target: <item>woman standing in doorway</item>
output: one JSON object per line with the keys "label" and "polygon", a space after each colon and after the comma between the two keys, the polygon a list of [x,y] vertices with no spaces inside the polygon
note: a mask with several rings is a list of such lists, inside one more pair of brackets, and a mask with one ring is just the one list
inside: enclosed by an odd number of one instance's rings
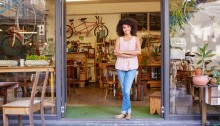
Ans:
{"label": "woman standing in doorway", "polygon": [[141,54],[141,50],[140,41],[136,34],[137,30],[137,21],[133,19],[129,18],[125,18],[120,20],[117,25],[117,33],[119,37],[120,38],[117,38],[114,52],[117,57],[117,60],[115,65],[120,83],[122,93],[123,97],[122,104],[121,113],[117,115],[114,116],[114,118],[119,119],[126,118],[124,119],[130,120],[131,118],[131,109],[130,94],[130,90],[138,68],[138,63],[137,54]]}

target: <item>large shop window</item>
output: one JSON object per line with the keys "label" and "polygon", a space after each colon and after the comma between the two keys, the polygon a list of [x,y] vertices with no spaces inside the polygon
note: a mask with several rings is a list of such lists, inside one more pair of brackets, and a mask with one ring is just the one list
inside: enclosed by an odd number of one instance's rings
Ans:
{"label": "large shop window", "polygon": [[[220,115],[220,92],[219,88],[220,82],[220,53],[219,55],[220,47],[220,33],[219,35],[220,21],[219,23],[220,18],[218,13],[220,10],[220,5],[219,1],[208,1],[206,2],[202,1],[186,0],[188,1],[182,0],[178,2],[174,0],[169,1],[171,5],[170,22],[170,114],[191,114],[193,115],[202,113],[202,108],[206,105],[207,109],[207,114],[213,114]],[[202,104],[202,100],[205,104]]]}
{"label": "large shop window", "polygon": [[[18,100],[26,100],[30,98],[32,90],[33,83],[31,80],[31,75],[36,73],[36,71],[44,71],[49,70],[49,77],[48,82],[46,88],[45,98],[44,102],[45,114],[55,114],[55,75],[54,77],[55,69],[55,36],[54,32],[55,24],[55,1],[35,0],[30,0],[26,1],[20,0],[1,0],[0,5],[0,82],[4,83],[0,86],[0,94],[1,98],[0,102],[0,106]],[[37,90],[35,97],[40,97],[42,90],[42,85],[38,85]],[[11,86],[3,85],[7,82],[18,82]]]}

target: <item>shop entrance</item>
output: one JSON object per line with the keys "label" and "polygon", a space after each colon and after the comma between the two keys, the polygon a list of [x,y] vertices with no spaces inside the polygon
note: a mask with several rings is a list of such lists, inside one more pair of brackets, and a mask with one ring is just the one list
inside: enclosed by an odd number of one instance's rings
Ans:
{"label": "shop entrance", "polygon": [[[113,53],[115,42],[117,35],[115,30],[118,22],[121,18],[133,18],[137,20],[139,29],[137,36],[140,38],[141,42],[142,54],[138,57],[140,66],[131,90],[132,109],[134,118],[159,118],[162,116],[161,109],[161,87],[161,46],[160,9],[160,1],[154,3],[142,1],[144,2],[137,2],[127,3],[123,2],[115,3],[97,3],[93,4],[89,3],[67,3],[66,6],[66,32],[67,44],[66,48],[67,74],[66,73],[67,81],[67,106],[64,118],[112,118],[115,114],[120,113],[122,97],[118,80],[114,65],[116,58]],[[115,83],[111,85],[106,84],[105,79],[107,74]],[[147,6],[154,6],[155,8],[153,12],[147,9]],[[133,10],[125,7],[126,6],[132,6]],[[99,8],[103,11],[98,12],[95,8]],[[118,8],[113,11],[110,6]],[[123,5],[125,10],[120,10]],[[98,32],[96,27],[101,28]]]}

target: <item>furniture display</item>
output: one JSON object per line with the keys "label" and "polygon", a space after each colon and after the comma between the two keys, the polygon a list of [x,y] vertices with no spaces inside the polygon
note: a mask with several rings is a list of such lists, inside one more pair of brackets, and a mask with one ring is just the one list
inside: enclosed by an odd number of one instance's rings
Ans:
{"label": "furniture display", "polygon": [[53,66],[35,66],[29,67],[25,66],[23,67],[17,66],[13,66],[15,67],[0,67],[0,73],[11,73],[12,71],[12,73],[16,72],[14,73],[25,72],[35,72],[40,70],[41,71],[45,71],[49,70],[50,74],[50,85],[49,83],[50,90],[51,95],[49,99],[45,100],[45,102],[44,106],[51,107],[51,110],[53,114],[55,111],[55,89],[54,91],[55,87],[54,83],[55,77],[55,67]]}
{"label": "furniture display", "polygon": [[161,86],[161,64],[147,64],[147,69],[149,72],[148,71],[148,75],[149,81],[148,79],[147,83],[150,87],[151,88],[160,88]]}
{"label": "furniture display", "polygon": [[153,92],[150,96],[150,113],[151,115],[155,113],[156,111],[161,117],[161,92],[157,91],[155,92]]}
{"label": "furniture display", "polygon": [[4,100],[3,99],[3,104],[6,104],[7,102],[7,89],[11,89],[18,88],[19,87],[19,83],[17,82],[0,82],[0,92],[4,93],[3,94]]}
{"label": "furniture display", "polygon": [[96,80],[98,80],[100,88],[104,87],[103,86],[103,82],[101,76],[101,75],[103,71],[103,69],[105,69],[109,66],[113,66],[116,64],[114,63],[95,63],[97,64],[96,71]]}
{"label": "furniture display", "polygon": [[[41,118],[42,124],[40,125],[44,126],[44,97],[48,80],[49,74],[49,70],[45,71],[47,72],[43,72],[37,71],[36,74],[32,74],[33,85],[30,99],[26,100],[17,100],[3,105],[3,124],[4,126],[8,126],[8,115],[13,115],[17,114],[18,116],[18,124],[21,126],[22,124],[22,119],[21,115],[29,115],[29,118],[30,126],[34,126],[34,124],[33,113],[40,110],[41,112]],[[38,87],[41,86],[42,86],[42,90],[40,99],[36,99],[35,96],[38,91]]]}
{"label": "furniture display", "polygon": [[88,79],[87,75],[88,71],[87,66],[88,62],[87,64],[88,57],[87,59],[88,55],[85,53],[77,53],[71,52],[73,53],[68,52],[70,53],[67,53],[67,65],[71,65],[74,67],[68,67],[71,68],[75,68],[75,75],[74,75],[76,80],[77,80],[79,84],[80,82],[80,87],[84,87],[85,85],[86,80]]}
{"label": "furniture display", "polygon": [[73,85],[73,88],[72,91],[73,89],[72,93],[75,93],[75,85],[78,83],[83,82],[84,84],[85,80],[81,80],[77,79],[76,74],[76,70],[77,68],[73,66],[75,65],[67,65],[67,92],[69,96],[71,92],[71,85]]}

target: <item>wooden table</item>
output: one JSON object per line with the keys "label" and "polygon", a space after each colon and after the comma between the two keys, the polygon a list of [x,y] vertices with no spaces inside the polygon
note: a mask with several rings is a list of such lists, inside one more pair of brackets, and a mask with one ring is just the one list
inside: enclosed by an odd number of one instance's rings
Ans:
{"label": "wooden table", "polygon": [[[22,67],[18,66],[13,66],[15,67],[0,67],[0,73],[20,72],[35,72],[39,70],[42,71],[47,71],[47,68],[51,74],[50,75],[51,81],[50,79],[51,95],[51,102],[54,103],[55,103],[54,100],[55,100],[54,95],[54,81],[55,67],[53,66],[32,66],[30,67],[26,66]],[[54,107],[52,107],[52,113],[54,113]]]}
{"label": "wooden table", "polygon": [[206,125],[207,117],[207,106],[205,102],[205,87],[208,87],[206,85],[204,86],[200,86],[194,85],[194,86],[199,88],[199,95],[200,93],[199,98],[201,106],[202,120],[202,126],[205,126]]}
{"label": "wooden table", "polygon": [[0,91],[4,92],[3,93],[4,100],[3,104],[6,104],[7,102],[7,89],[11,89],[19,87],[19,83],[17,82],[0,82]]}

